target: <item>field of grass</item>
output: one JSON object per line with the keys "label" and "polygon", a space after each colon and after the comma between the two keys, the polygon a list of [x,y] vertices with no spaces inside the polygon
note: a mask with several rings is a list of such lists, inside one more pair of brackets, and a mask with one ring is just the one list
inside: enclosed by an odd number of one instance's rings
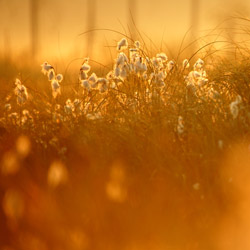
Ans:
{"label": "field of grass", "polygon": [[46,62],[38,69],[35,65],[34,74],[27,69],[14,76],[16,69],[12,64],[1,63],[0,138],[0,250],[82,250],[86,249],[163,250],[249,250],[250,214],[249,182],[250,171],[250,54],[247,48],[239,48],[232,57],[217,57],[213,54],[194,54],[190,60],[170,59],[162,51],[151,56],[143,42],[139,43],[123,38],[117,44],[117,55],[110,70],[93,70],[91,59],[83,59],[76,76],[57,73],[57,67]]}

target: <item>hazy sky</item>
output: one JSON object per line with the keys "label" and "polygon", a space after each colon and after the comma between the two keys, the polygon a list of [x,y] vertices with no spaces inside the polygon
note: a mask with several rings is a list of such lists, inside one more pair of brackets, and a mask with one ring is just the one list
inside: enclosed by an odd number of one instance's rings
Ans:
{"label": "hazy sky", "polygon": [[[52,58],[59,59],[63,57],[73,58],[78,56],[80,57],[87,54],[86,48],[87,35],[79,36],[80,34],[88,29],[87,0],[38,0],[40,5],[39,10],[39,55],[43,58]],[[160,47],[161,40],[171,45],[180,43],[182,38],[191,25],[191,0],[136,0],[137,3],[134,9],[131,10],[136,22],[139,31],[149,37]],[[9,53],[15,57],[19,53],[29,53],[30,49],[30,0],[0,0],[0,49],[1,53]],[[198,26],[198,30],[204,30],[208,28],[212,28],[221,20],[233,12],[240,11],[247,11],[250,4],[243,0],[227,1],[229,0],[196,0],[199,5],[199,10],[197,14]],[[129,9],[127,0],[96,0],[95,27],[112,29],[124,33],[124,30],[130,22]],[[117,34],[105,31],[94,32],[95,36],[94,45],[95,51],[92,55],[95,59],[99,59],[100,55],[108,56],[109,52],[105,46],[110,45],[115,45],[115,41],[120,38]]]}

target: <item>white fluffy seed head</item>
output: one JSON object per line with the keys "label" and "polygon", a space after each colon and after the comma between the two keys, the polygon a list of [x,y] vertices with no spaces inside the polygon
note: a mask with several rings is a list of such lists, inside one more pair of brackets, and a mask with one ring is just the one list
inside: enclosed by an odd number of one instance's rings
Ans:
{"label": "white fluffy seed head", "polygon": [[195,63],[194,66],[194,70],[201,70],[202,69],[204,65],[204,61],[203,60],[199,58]]}
{"label": "white fluffy seed head", "polygon": [[119,77],[120,73],[120,68],[119,67],[115,67],[114,70],[114,75],[115,77]]}
{"label": "white fluffy seed head", "polygon": [[107,73],[106,77],[108,80],[112,80],[114,77],[113,71],[111,71]]}
{"label": "white fluffy seed head", "polygon": [[233,117],[233,119],[236,119],[239,113],[238,103],[237,102],[234,102],[230,103],[230,110],[231,114]]}
{"label": "white fluffy seed head", "polygon": [[61,95],[61,90],[60,85],[58,81],[59,80],[54,79],[51,81],[52,93],[53,97],[56,98],[60,93]]}
{"label": "white fluffy seed head", "polygon": [[26,88],[21,82],[19,79],[16,79],[15,82],[16,88],[15,86],[14,92],[17,97],[17,103],[20,105],[24,104],[28,99],[28,93]]}
{"label": "white fluffy seed head", "polygon": [[177,130],[178,134],[182,134],[184,131],[183,117],[181,116],[178,117]]}
{"label": "white fluffy seed head", "polygon": [[156,58],[160,58],[163,62],[165,62],[169,59],[168,58],[165,53],[161,52],[163,53],[158,53],[156,56]]}
{"label": "white fluffy seed head", "polygon": [[116,65],[118,66],[122,66],[126,63],[128,63],[128,59],[126,55],[122,52],[120,53],[119,53],[117,58],[116,61]]}
{"label": "white fluffy seed head", "polygon": [[134,44],[137,49],[140,49],[140,42],[139,41],[135,41]]}
{"label": "white fluffy seed head", "polygon": [[61,74],[57,74],[56,76],[56,80],[60,83],[63,79],[63,75]]}
{"label": "white fluffy seed head", "polygon": [[90,90],[90,85],[88,80],[83,80],[82,79],[81,84],[84,89]]}
{"label": "white fluffy seed head", "polygon": [[55,72],[53,68],[49,70],[48,73],[48,80],[51,81],[55,78]]}
{"label": "white fluffy seed head", "polygon": [[242,102],[242,97],[239,95],[237,95],[235,102],[238,104]]}
{"label": "white fluffy seed head", "polygon": [[98,79],[95,73],[92,73],[88,80],[90,84],[92,84],[96,83]]}
{"label": "white fluffy seed head", "polygon": [[80,69],[80,70],[85,72],[88,73],[89,72],[91,67],[89,67],[91,66],[86,63],[83,63]]}
{"label": "white fluffy seed head", "polygon": [[59,82],[55,79],[54,79],[51,84],[53,90],[55,91],[60,88],[60,86]]}
{"label": "white fluffy seed head", "polygon": [[182,65],[184,70],[185,69],[186,69],[190,67],[189,60],[188,59],[184,59]]}
{"label": "white fluffy seed head", "polygon": [[74,106],[74,105],[70,99],[67,99],[66,104],[64,107],[64,109],[65,113],[69,115],[73,113],[71,112],[73,112],[75,107]]}
{"label": "white fluffy seed head", "polygon": [[4,108],[6,112],[9,112],[11,109],[11,105],[12,104],[9,103],[5,104]]}
{"label": "white fluffy seed head", "polygon": [[123,49],[126,49],[128,47],[128,43],[126,38],[123,38],[118,42],[117,47],[118,52],[119,51]]}
{"label": "white fluffy seed head", "polygon": [[170,60],[172,61],[170,61],[167,63],[167,67],[168,71],[169,71],[173,70],[175,62],[174,64],[174,61]]}
{"label": "white fluffy seed head", "polygon": [[85,72],[81,70],[80,69],[79,79],[80,81],[85,80],[88,78],[88,74]]}
{"label": "white fluffy seed head", "polygon": [[48,62],[44,62],[41,66],[42,68],[42,72],[45,76],[51,68],[52,70],[53,68]]}
{"label": "white fluffy seed head", "polygon": [[125,65],[124,65],[121,70],[120,73],[120,77],[124,79],[127,77],[127,71]]}

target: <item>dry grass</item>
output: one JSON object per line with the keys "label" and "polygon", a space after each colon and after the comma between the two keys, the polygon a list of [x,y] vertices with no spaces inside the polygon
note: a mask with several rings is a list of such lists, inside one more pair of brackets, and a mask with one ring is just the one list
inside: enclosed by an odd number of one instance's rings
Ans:
{"label": "dry grass", "polygon": [[[13,75],[14,69],[10,68],[1,80],[0,133],[0,198],[1,202],[0,217],[0,249],[118,249],[176,249],[180,250],[201,249],[232,249],[240,242],[241,249],[247,250],[249,245],[247,238],[242,232],[247,232],[249,224],[245,218],[248,205],[242,206],[241,195],[248,201],[247,194],[241,183],[247,182],[249,161],[250,91],[250,59],[242,54],[236,59],[216,58],[212,55],[204,58],[204,66],[200,59],[194,68],[183,69],[182,62],[175,61],[172,67],[169,58],[166,62],[160,60],[154,65],[154,59],[148,61],[146,48],[142,47],[136,49],[137,57],[128,56],[128,62],[114,63],[121,70],[126,66],[126,76],[111,76],[107,84],[100,81],[97,88],[82,87],[83,79],[73,76],[60,82],[61,94],[55,94],[46,76],[41,73],[30,75],[24,71],[18,77],[27,89],[28,97],[18,101],[14,89]],[[131,69],[130,64],[137,65],[138,62],[147,64],[147,70]],[[235,108],[230,110],[230,104],[234,102]],[[128,54],[128,49],[124,47],[124,53]],[[237,173],[245,171],[243,176]],[[227,235],[232,238],[229,242]]]}

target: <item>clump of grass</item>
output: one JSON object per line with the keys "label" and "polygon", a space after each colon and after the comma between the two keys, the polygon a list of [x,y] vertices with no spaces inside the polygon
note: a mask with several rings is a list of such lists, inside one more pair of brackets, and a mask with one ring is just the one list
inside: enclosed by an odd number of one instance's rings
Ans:
{"label": "clump of grass", "polygon": [[[122,245],[124,249],[135,246],[143,248],[146,244],[155,246],[160,244],[178,249],[210,249],[214,246],[213,233],[219,219],[228,203],[220,171],[220,160],[224,152],[230,151],[234,142],[240,139],[244,141],[249,141],[250,108],[249,83],[250,73],[248,69],[249,61],[244,58],[239,62],[215,62],[212,69],[207,67],[205,58],[197,58],[192,66],[190,59],[185,59],[181,62],[169,59],[167,55],[160,51],[151,58],[138,40],[130,45],[126,38],[122,38],[117,45],[117,56],[113,63],[112,69],[103,76],[91,71],[91,59],[85,58],[79,68],[79,74],[70,95],[66,90],[62,74],[56,74],[54,67],[47,62],[42,64],[42,71],[45,75],[52,91],[44,93],[30,86],[26,88],[20,80],[16,80],[16,88],[6,96],[1,106],[0,134],[1,142],[0,158],[1,162],[1,198],[3,206],[0,216],[6,237],[2,237],[0,246],[22,247],[31,248],[35,246],[42,249],[74,249],[107,248],[114,249]],[[176,240],[182,234],[181,241]]]}

